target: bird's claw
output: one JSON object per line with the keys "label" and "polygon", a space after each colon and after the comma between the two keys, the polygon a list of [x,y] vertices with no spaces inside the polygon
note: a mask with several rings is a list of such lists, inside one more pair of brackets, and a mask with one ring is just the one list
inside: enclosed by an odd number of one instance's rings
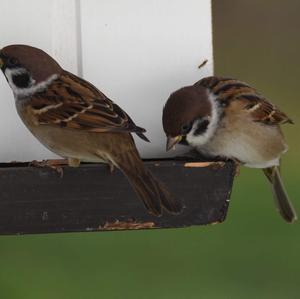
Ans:
{"label": "bird's claw", "polygon": [[64,159],[57,159],[55,160],[45,160],[39,161],[35,160],[31,161],[29,165],[35,167],[46,167],[50,168],[54,170],[59,174],[62,179],[63,175],[63,170],[62,166],[64,165],[68,165],[68,161]]}

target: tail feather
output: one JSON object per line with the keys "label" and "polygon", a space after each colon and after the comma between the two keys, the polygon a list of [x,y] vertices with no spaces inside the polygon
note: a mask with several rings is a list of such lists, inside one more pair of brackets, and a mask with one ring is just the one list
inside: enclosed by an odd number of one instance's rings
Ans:
{"label": "tail feather", "polygon": [[147,210],[152,214],[156,216],[161,216],[162,214],[162,207],[160,198],[157,193],[156,187],[153,183],[151,179],[146,175],[137,175],[136,173],[122,169],[124,173],[128,179],[133,188],[139,197],[143,202]]}
{"label": "tail feather", "polygon": [[179,214],[183,208],[180,202],[175,199],[167,189],[164,185],[155,178],[150,171],[145,168],[137,152],[135,151],[131,151],[118,156],[118,161],[116,161],[117,166],[121,169],[128,179],[136,193],[143,202],[148,211],[152,214],[158,216],[162,216],[162,207],[172,214]]}
{"label": "tail feather", "polygon": [[148,171],[148,177],[149,175],[152,179],[153,184],[156,186],[157,191],[159,194],[162,206],[170,213],[175,215],[181,213],[183,208],[182,204],[177,200],[172,195],[163,183],[159,181],[153,176],[151,172]]}
{"label": "tail feather", "polygon": [[297,215],[295,210],[292,204],[289,199],[288,195],[286,191],[280,175],[280,171],[278,166],[274,166],[269,168],[264,169],[264,172],[266,176],[272,185],[272,189],[274,198],[275,199],[275,203],[280,214],[287,222],[291,223],[297,220]]}

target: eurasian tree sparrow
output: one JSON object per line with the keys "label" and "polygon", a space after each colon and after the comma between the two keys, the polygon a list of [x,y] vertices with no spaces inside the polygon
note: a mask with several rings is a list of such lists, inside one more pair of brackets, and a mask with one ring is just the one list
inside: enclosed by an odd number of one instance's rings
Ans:
{"label": "eurasian tree sparrow", "polygon": [[193,85],[182,88],[171,94],[163,110],[163,125],[167,138],[167,151],[178,143],[187,143],[203,154],[212,157],[220,157],[232,159],[252,168],[262,168],[265,174],[272,185],[276,205],[282,217],[288,222],[294,222],[297,218],[295,211],[289,200],[281,179],[279,168],[281,155],[286,152],[288,148],[279,125],[287,123],[293,123],[291,119],[246,83],[234,79],[211,76],[203,79]]}
{"label": "eurasian tree sparrow", "polygon": [[182,208],[181,204],[177,202],[161,182],[154,178],[152,174],[145,168],[140,158],[133,139],[130,133],[135,133],[144,140],[148,140],[144,134],[145,130],[135,125],[131,118],[117,105],[90,83],[62,69],[56,61],[40,49],[24,45],[12,45],[4,48],[0,51],[0,66],[13,92],[18,113],[24,123],[34,136],[45,146],[53,152],[68,159],[70,166],[78,166],[80,161],[93,162],[104,162],[117,167],[121,169],[150,213],[158,216],[162,214],[162,207],[171,213],[176,214],[180,213]]}

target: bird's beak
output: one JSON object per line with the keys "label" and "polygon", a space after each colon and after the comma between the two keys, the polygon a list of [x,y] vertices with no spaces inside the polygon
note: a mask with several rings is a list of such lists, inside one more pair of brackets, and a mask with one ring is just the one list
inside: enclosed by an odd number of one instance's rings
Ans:
{"label": "bird's beak", "polygon": [[182,136],[178,135],[180,136],[173,137],[169,137],[167,138],[166,151],[168,151],[173,148],[175,148],[175,145],[181,141],[182,140]]}

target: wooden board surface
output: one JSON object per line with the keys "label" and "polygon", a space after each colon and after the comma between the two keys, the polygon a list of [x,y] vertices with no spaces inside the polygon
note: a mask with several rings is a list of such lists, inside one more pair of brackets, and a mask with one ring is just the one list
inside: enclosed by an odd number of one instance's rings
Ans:
{"label": "wooden board surface", "polygon": [[63,177],[53,169],[47,168],[30,167],[25,163],[10,163],[0,164],[0,234],[56,233],[61,232],[90,231],[99,231],[131,229],[185,227],[193,225],[201,225],[225,221],[236,166],[231,162],[198,162],[194,160],[159,160],[155,161],[147,160],[146,164],[156,177],[163,181],[176,196],[183,201],[185,208],[181,215],[173,216],[166,213],[161,217],[150,216],[131,188],[127,180],[119,170],[110,173],[108,166],[101,164],[85,164],[77,168],[63,167]]}

